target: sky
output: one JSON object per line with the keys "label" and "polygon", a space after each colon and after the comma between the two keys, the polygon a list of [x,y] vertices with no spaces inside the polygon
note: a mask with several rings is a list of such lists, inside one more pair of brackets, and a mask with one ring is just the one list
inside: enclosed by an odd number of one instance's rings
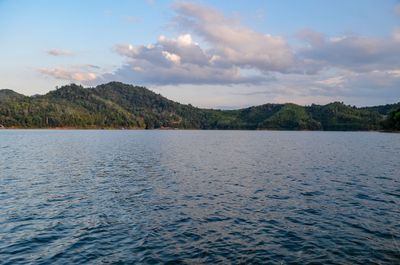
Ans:
{"label": "sky", "polygon": [[214,1],[108,0],[0,0],[0,89],[10,89],[26,95],[43,94],[65,84],[74,83],[89,87],[108,82],[115,81],[144,86],[172,100],[201,107],[231,109],[267,103],[325,104],[334,101],[342,101],[347,104],[361,106],[395,103],[400,101],[400,1],[396,0],[251,0]]}

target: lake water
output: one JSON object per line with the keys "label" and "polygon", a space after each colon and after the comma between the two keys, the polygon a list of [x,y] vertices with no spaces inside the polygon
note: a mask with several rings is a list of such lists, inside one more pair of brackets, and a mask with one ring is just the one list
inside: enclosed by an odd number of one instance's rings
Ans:
{"label": "lake water", "polygon": [[146,264],[251,263],[285,264],[290,263],[359,264],[400,264],[400,134],[361,132],[286,132],[264,131],[96,131],[2,130],[0,134],[0,264],[73,264],[142,263]]}

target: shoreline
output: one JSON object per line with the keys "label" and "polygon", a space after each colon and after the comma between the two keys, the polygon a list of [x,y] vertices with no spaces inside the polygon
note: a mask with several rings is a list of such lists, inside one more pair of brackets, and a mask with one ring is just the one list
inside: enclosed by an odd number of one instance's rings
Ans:
{"label": "shoreline", "polygon": [[89,130],[98,131],[262,131],[285,132],[367,132],[390,133],[400,133],[400,131],[376,130],[287,130],[281,129],[283,130],[275,129],[207,129],[185,128],[155,128],[151,129],[141,128],[123,128],[103,127],[95,128],[97,127],[92,128],[82,127],[64,127],[42,128],[32,128],[10,127],[4,127],[0,129],[0,131],[21,130],[37,130],[60,131],[70,131],[74,130],[91,131]]}

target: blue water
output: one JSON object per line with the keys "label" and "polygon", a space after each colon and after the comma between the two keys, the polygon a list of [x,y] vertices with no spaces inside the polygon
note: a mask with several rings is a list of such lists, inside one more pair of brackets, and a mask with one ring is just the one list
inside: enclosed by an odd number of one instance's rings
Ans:
{"label": "blue water", "polygon": [[132,263],[151,264],[248,263],[287,264],[291,263],[358,264],[400,264],[400,134],[361,132],[284,132],[250,131],[90,131],[2,130],[0,134],[0,264],[119,264]]}

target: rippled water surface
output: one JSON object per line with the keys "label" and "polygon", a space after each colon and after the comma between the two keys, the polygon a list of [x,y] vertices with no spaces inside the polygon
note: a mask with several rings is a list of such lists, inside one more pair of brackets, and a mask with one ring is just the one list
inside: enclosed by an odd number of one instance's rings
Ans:
{"label": "rippled water surface", "polygon": [[264,263],[385,264],[400,264],[400,134],[327,132],[206,131],[44,131],[2,130],[0,134],[0,264],[43,264],[168,263],[174,264],[223,263]]}

